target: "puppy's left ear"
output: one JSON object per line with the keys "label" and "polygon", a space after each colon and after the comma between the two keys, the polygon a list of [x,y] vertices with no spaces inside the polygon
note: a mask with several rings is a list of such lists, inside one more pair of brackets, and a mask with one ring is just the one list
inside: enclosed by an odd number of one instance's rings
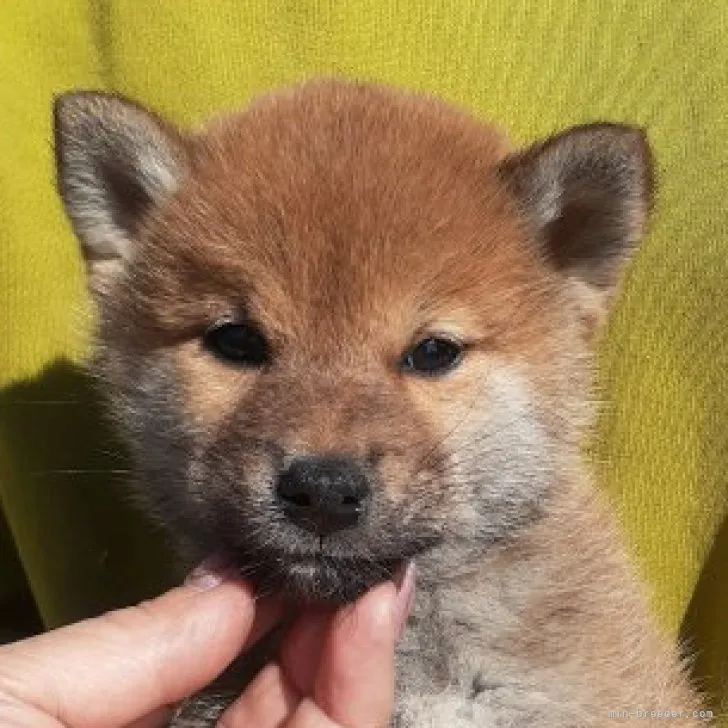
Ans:
{"label": "puppy's left ear", "polygon": [[597,123],[572,128],[532,147],[507,157],[501,164],[499,172],[517,199],[522,212],[531,224],[551,264],[568,278],[582,283],[600,299],[607,299],[618,281],[622,269],[644,234],[652,203],[653,191],[652,155],[643,130],[620,124]]}

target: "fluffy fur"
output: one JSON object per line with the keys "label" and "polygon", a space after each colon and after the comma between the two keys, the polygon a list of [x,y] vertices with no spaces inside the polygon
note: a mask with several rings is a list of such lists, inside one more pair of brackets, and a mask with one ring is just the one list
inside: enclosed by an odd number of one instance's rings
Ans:
{"label": "fluffy fur", "polygon": [[[137,458],[137,487],[150,513],[164,522],[194,558],[223,551],[263,590],[283,590],[297,600],[347,601],[390,574],[405,559],[416,559],[419,577],[415,609],[400,649],[395,726],[605,726],[612,710],[697,710],[700,703],[685,677],[677,651],[653,624],[642,588],[624,557],[612,516],[601,502],[580,458],[579,445],[591,419],[589,347],[624,266],[643,233],[651,200],[651,162],[643,133],[623,125],[597,124],[572,129],[527,150],[513,153],[500,133],[438,100],[373,86],[322,80],[261,99],[243,112],[213,121],[198,133],[181,132],[126,100],[100,94],[67,94],[55,106],[60,190],[89,262],[89,279],[100,309],[98,370]],[[365,518],[355,527],[320,537],[290,522],[275,496],[275,482],[293,459],[307,455],[345,455],[364,471],[373,493]],[[221,320],[253,322],[270,344],[271,360],[262,367],[235,366],[212,355],[202,344],[205,329]],[[463,359],[451,372],[430,378],[401,368],[402,354],[423,338],[444,335],[463,344]]]}

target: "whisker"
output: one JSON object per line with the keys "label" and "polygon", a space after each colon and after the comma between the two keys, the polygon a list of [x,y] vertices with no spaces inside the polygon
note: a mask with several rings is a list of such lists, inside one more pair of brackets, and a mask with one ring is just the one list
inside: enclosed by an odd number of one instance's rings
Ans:
{"label": "whisker", "polygon": [[415,470],[419,470],[428,465],[430,459],[454,434],[464,423],[473,410],[483,389],[488,383],[487,379],[483,379],[480,383],[478,388],[462,418],[422,457],[415,467]]}
{"label": "whisker", "polygon": [[28,405],[32,406],[36,405],[43,406],[72,406],[79,405],[80,401],[75,399],[61,400],[36,400],[15,399],[11,400],[11,405]]}
{"label": "whisker", "polygon": [[128,459],[121,452],[107,449],[105,448],[99,448],[95,450],[99,454],[110,458],[124,461]]}
{"label": "whisker", "polygon": [[30,474],[36,477],[55,474],[72,475],[108,474],[113,475],[125,475],[131,473],[132,471],[128,469],[70,469],[53,469],[38,471],[34,471]]}

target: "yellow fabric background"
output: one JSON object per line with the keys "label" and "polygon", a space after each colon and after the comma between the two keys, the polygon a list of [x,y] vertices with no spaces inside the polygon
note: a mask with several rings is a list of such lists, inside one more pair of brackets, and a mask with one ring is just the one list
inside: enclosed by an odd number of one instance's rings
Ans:
{"label": "yellow fabric background", "polygon": [[[594,446],[600,479],[618,507],[636,563],[651,585],[656,609],[666,628],[676,634],[687,612],[706,688],[728,694],[728,493],[728,214],[726,205],[728,113],[725,79],[728,66],[728,2],[716,0],[695,3],[678,0],[517,0],[478,0],[402,2],[311,0],[280,2],[226,0],[80,1],[5,0],[0,15],[0,384],[29,381],[60,356],[78,362],[86,348],[83,281],[78,255],[52,189],[49,113],[52,93],[76,86],[113,88],[147,102],[179,122],[196,123],[212,112],[241,106],[253,93],[317,74],[373,79],[434,92],[503,125],[521,143],[574,123],[597,119],[623,120],[647,126],[657,156],[659,189],[654,228],[631,270],[600,351],[603,412]],[[44,549],[43,534],[13,523],[21,474],[0,428],[0,494],[24,563],[37,565],[29,576],[40,602],[51,600],[37,556]]]}

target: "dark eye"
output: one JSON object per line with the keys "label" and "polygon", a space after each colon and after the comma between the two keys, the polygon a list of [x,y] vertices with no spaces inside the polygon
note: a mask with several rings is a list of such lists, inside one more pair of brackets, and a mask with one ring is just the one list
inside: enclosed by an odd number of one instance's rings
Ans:
{"label": "dark eye", "polygon": [[237,323],[222,323],[211,326],[204,334],[204,343],[207,349],[223,359],[253,367],[259,367],[268,363],[270,359],[270,352],[268,344],[262,333],[254,325]]}
{"label": "dark eye", "polygon": [[428,375],[436,375],[446,372],[458,364],[462,355],[463,349],[461,345],[448,339],[431,337],[423,340],[405,354],[402,360],[402,366],[406,370]]}

